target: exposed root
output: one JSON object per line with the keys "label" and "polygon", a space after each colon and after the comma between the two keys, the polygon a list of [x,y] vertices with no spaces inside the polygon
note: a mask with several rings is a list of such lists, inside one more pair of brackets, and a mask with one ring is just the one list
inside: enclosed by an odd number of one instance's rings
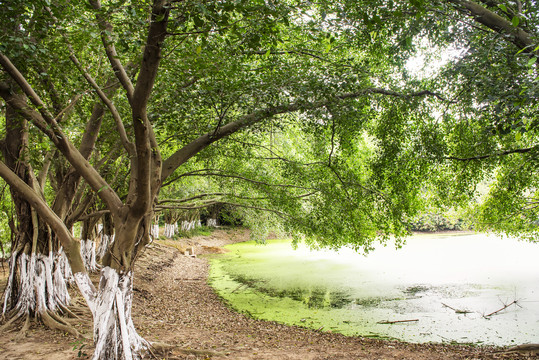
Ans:
{"label": "exposed root", "polygon": [[61,317],[53,312],[50,312],[49,310],[48,314],[55,320],[61,324],[68,325],[70,324],[66,321],[66,320]]}
{"label": "exposed root", "polygon": [[80,337],[81,336],[79,332],[72,326],[66,323],[62,323],[54,319],[48,311],[47,311],[40,314],[41,318],[41,319],[45,325],[52,329],[54,329],[69,333],[76,337]]}
{"label": "exposed root", "polygon": [[68,308],[66,306],[60,305],[58,306],[62,313],[63,313],[72,318],[75,318],[79,320],[83,320]]}
{"label": "exposed root", "polygon": [[22,314],[18,314],[11,317],[9,317],[9,319],[5,324],[0,327],[0,333],[3,332],[8,331],[15,326],[16,322],[22,317]]}
{"label": "exposed root", "polygon": [[17,340],[24,338],[27,334],[30,327],[30,315],[28,314],[27,313],[25,322],[23,326],[16,337]]}

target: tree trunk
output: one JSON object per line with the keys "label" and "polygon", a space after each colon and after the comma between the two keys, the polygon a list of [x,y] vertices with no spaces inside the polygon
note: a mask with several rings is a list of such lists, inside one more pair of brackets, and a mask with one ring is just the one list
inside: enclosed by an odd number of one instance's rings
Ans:
{"label": "tree trunk", "polygon": [[174,237],[178,230],[178,227],[177,223],[167,224],[167,223],[165,224],[164,233],[165,237],[170,238]]}
{"label": "tree trunk", "polygon": [[112,221],[112,218],[110,214],[105,214],[103,217],[103,225],[101,233],[101,238],[98,249],[97,254],[97,259],[102,259],[114,241],[114,229]]}
{"label": "tree trunk", "polygon": [[90,218],[82,222],[81,241],[81,255],[83,259],[87,271],[92,272],[96,272],[98,269],[96,258],[96,225],[97,220]]}
{"label": "tree trunk", "polygon": [[152,224],[150,230],[150,235],[152,238],[152,240],[158,239],[159,237],[159,216],[157,215],[155,215],[152,221]]}
{"label": "tree trunk", "polygon": [[[29,319],[34,318],[43,321],[47,326],[78,335],[77,331],[58,317],[58,312],[68,312],[67,307],[70,301],[65,276],[69,272],[69,266],[62,258],[62,251],[52,239],[53,234],[49,228],[25,199],[10,187],[17,220],[16,234],[13,238],[9,277],[2,304],[2,314],[10,320],[0,329],[6,329],[14,325],[17,320],[22,318],[26,320],[21,332],[23,333],[29,328]],[[43,194],[25,154],[28,144],[28,129],[26,121],[21,118],[17,112],[8,105],[6,109],[6,133],[5,146],[3,150],[5,163],[10,168],[27,184],[37,192]]]}
{"label": "tree trunk", "polygon": [[[93,286],[87,273],[79,272],[74,275],[78,286],[92,312],[94,325],[94,341],[95,345],[94,360],[135,359],[142,359],[150,347],[150,343],[140,337],[136,331],[131,316],[133,293],[133,265],[137,255],[149,241],[148,230],[150,222],[151,215],[141,219],[137,217],[129,217],[123,221],[115,218],[115,224],[116,240],[103,259],[103,267],[100,276],[100,281],[97,291]],[[133,249],[125,248],[126,242],[134,245]]]}
{"label": "tree trunk", "polygon": [[96,293],[84,290],[90,288],[88,274],[77,273],[75,277],[92,311],[94,323],[94,341],[95,345],[94,360],[107,360],[142,359],[151,344],[138,335],[133,323],[131,314],[133,294],[133,275],[131,271],[120,275],[115,269],[107,266],[102,269],[99,287]]}

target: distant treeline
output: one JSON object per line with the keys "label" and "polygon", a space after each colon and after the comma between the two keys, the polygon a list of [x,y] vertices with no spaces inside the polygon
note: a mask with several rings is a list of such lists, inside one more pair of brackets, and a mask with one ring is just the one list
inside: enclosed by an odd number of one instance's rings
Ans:
{"label": "distant treeline", "polygon": [[435,213],[428,213],[420,216],[409,222],[410,229],[413,231],[417,231],[432,232],[438,231],[457,230],[469,230],[470,226],[468,222],[461,218],[451,216],[447,216],[443,214]]}

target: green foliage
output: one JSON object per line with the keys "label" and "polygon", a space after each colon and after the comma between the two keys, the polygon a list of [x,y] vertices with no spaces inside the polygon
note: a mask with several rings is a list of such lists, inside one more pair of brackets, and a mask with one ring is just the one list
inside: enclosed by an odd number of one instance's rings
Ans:
{"label": "green foliage", "polygon": [[179,229],[177,234],[174,235],[173,239],[190,238],[192,238],[198,236],[210,236],[211,234],[215,229],[216,228],[211,228],[204,226],[200,227],[196,227],[196,228],[192,230],[186,231]]}
{"label": "green foliage", "polygon": [[[479,228],[535,234],[536,150],[538,117],[535,49],[517,49],[506,35],[462,22],[467,16],[446,2],[375,0],[303,2],[225,1],[205,3],[190,1],[173,2],[163,54],[147,112],[164,159],[203,136],[217,136],[224,126],[278,109],[277,114],[234,132],[199,151],[165,180],[156,210],[163,211],[174,201],[176,211],[193,212],[218,204],[232,221],[251,226],[254,238],[263,239],[269,231],[287,232],[316,246],[338,247],[347,244],[369,251],[374,241],[409,235],[409,220],[444,207],[465,207],[477,201],[479,183],[495,178],[490,191],[473,212]],[[70,60],[67,42],[101,88],[115,77],[103,49],[103,38],[117,47],[118,58],[135,80],[146,36],[150,2],[107,1],[97,15],[105,17],[113,28],[101,31],[94,11],[84,1],[48,3],[54,19],[41,2],[11,1],[1,15],[6,31],[0,35],[1,48],[21,69],[54,114],[59,114],[77,93],[83,96],[59,119],[71,141],[79,145],[85,124],[98,98]],[[92,163],[123,200],[129,191],[130,161],[121,148],[112,116],[106,111]],[[440,53],[450,48],[462,49],[461,53],[424,78],[406,69],[407,60],[433,44]],[[538,23],[536,4],[527,4],[520,14],[509,4],[488,8],[505,19],[515,28],[531,32]],[[32,128],[31,163],[38,172],[51,145]],[[131,111],[125,91],[117,90],[110,95],[132,140]],[[59,185],[51,176],[44,195],[50,203]],[[68,170],[64,158],[54,158],[54,170],[61,175]],[[445,221],[433,215],[423,221],[435,227]],[[434,50],[426,56],[426,63],[439,61]],[[522,153],[500,154],[515,149],[532,149]],[[424,96],[408,96],[426,90]]]}
{"label": "green foliage", "polygon": [[450,217],[444,214],[434,213],[426,213],[428,214],[423,214],[410,221],[409,225],[412,231],[422,231],[429,232],[459,230],[468,230],[467,224],[463,219],[459,218]]}
{"label": "green foliage", "polygon": [[0,258],[7,258],[11,251],[11,230],[9,226],[9,221],[12,217],[12,207],[11,198],[7,184],[4,181],[0,180],[0,245]]}

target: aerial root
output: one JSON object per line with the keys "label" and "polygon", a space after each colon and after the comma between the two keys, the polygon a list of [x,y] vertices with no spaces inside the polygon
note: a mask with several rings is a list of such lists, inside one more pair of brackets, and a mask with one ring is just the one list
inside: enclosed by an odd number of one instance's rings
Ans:
{"label": "aerial root", "polygon": [[[54,314],[47,311],[43,311],[40,315],[43,322],[47,327],[69,333],[76,337],[81,337],[80,333],[72,326],[66,323],[60,318]],[[54,319],[57,318],[58,320]]]}

